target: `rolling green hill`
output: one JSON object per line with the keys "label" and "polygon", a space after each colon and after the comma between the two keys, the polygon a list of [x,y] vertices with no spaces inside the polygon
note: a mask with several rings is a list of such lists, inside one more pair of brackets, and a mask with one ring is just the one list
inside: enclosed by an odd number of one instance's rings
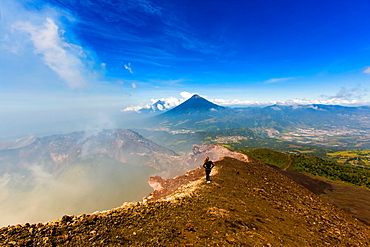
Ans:
{"label": "rolling green hill", "polygon": [[324,177],[332,180],[341,181],[355,185],[370,188],[370,170],[362,167],[338,163],[338,162],[322,158],[299,154],[290,154],[278,152],[266,149],[253,149],[251,150],[241,150],[240,152],[250,156],[262,162],[274,165],[282,169],[291,169],[299,172],[311,174],[311,175]]}

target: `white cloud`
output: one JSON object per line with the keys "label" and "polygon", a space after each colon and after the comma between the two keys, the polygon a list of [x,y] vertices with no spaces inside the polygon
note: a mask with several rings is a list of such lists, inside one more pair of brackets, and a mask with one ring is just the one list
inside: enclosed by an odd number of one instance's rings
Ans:
{"label": "white cloud", "polygon": [[170,109],[180,104],[185,101],[182,99],[178,99],[174,97],[167,97],[169,98],[155,99],[151,99],[152,104],[157,103],[155,102],[162,101],[163,103],[162,105],[161,103],[162,110],[165,110]]}
{"label": "white cloud", "polygon": [[288,81],[293,79],[296,77],[285,77],[283,78],[272,78],[268,80],[267,80],[264,82],[270,84],[272,83],[276,83]]}
{"label": "white cloud", "polygon": [[141,112],[139,111],[143,109],[144,108],[148,108],[145,106],[141,105],[137,105],[135,106],[131,106],[124,108],[126,109],[124,109],[120,111],[127,112]]}
{"label": "white cloud", "polygon": [[310,109],[319,110],[321,109],[317,106],[311,105],[293,105],[292,109],[303,109],[305,108],[308,109],[306,108]]}
{"label": "white cloud", "polygon": [[370,74],[370,66],[366,67],[366,69],[362,72],[365,73]]}
{"label": "white cloud", "polygon": [[194,93],[190,93],[185,91],[183,92],[180,93],[180,94],[183,99],[188,99],[192,97],[193,94],[194,96]]}
{"label": "white cloud", "polygon": [[232,100],[219,99],[210,100],[210,101],[216,104],[223,105],[223,106],[236,105],[257,105],[262,104],[256,101],[240,100],[236,99]]}
{"label": "white cloud", "polygon": [[[132,111],[139,112],[143,109],[150,109],[154,111],[163,111],[171,109],[182,103],[186,100],[190,98],[193,94],[185,91],[180,93],[181,99],[174,97],[171,96],[166,98],[160,98],[150,99],[151,103],[145,104],[140,104],[135,106],[131,106],[127,107],[121,111],[128,112]],[[160,102],[159,105],[155,103]]]}
{"label": "white cloud", "polygon": [[[340,98],[334,98],[326,99],[323,98],[319,99],[297,99],[282,101],[271,101],[263,102],[243,100],[233,99],[235,100],[215,99],[209,99],[209,101],[219,105],[233,107],[250,107],[259,106],[280,105],[293,106],[298,109],[300,105],[310,105],[314,104],[331,105],[348,105],[346,106],[355,105],[367,105],[370,103],[358,100],[351,100]],[[172,97],[157,99],[151,99],[151,103],[127,107],[121,111],[129,112],[132,111],[140,112],[143,109],[150,109],[154,111],[158,110],[162,111],[171,109],[178,105],[182,103],[192,96],[193,94],[186,92],[179,93],[182,97],[182,99]],[[158,101],[162,101],[163,103],[155,108],[153,105]]]}
{"label": "white cloud", "polygon": [[134,74],[134,72],[133,71],[130,63],[127,64],[126,65],[125,63],[124,68],[129,71],[130,74]]}
{"label": "white cloud", "polygon": [[138,88],[137,87],[136,83],[131,83],[132,88],[134,89]]}
{"label": "white cloud", "polygon": [[63,40],[63,33],[51,18],[46,18],[46,22],[40,26],[35,25],[30,22],[17,22],[13,27],[18,30],[28,33],[34,46],[34,53],[41,56],[44,63],[61,77],[72,88],[83,88],[87,86],[87,81],[84,73],[87,73],[86,68],[82,60],[85,56],[82,48],[74,44],[68,43]]}
{"label": "white cloud", "polygon": [[[365,96],[367,96],[367,89],[362,87],[360,84],[355,85],[357,86],[351,88],[341,87],[339,91],[333,96],[328,96],[324,95],[320,96],[328,101],[340,102],[344,102],[344,104],[356,104],[360,103]],[[355,102],[356,103],[351,103],[351,102]]]}

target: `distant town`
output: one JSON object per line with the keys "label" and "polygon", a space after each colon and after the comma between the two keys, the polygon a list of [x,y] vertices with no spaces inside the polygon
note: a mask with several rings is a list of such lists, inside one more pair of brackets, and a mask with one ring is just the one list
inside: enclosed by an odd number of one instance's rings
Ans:
{"label": "distant town", "polygon": [[344,147],[342,148],[351,147],[355,147],[359,148],[364,147],[369,145],[370,141],[370,133],[366,130],[357,129],[341,128],[322,129],[312,128],[297,128],[285,133],[281,133],[274,129],[267,129],[265,130],[269,137],[274,138],[308,144],[323,145],[328,145],[334,147]]}

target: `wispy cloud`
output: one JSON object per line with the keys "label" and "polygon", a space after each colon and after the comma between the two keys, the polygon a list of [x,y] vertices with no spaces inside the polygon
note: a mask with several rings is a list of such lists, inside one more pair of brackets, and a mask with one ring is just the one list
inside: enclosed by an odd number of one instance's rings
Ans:
{"label": "wispy cloud", "polygon": [[282,78],[272,78],[265,81],[265,83],[270,84],[274,83],[278,83],[287,81],[297,78],[295,77],[286,77]]}
{"label": "wispy cloud", "polygon": [[130,0],[129,3],[130,3],[134,6],[137,6],[140,10],[150,14],[159,15],[161,14],[161,10],[163,10],[159,7],[154,5],[149,1],[145,0]]}
{"label": "wispy cloud", "polygon": [[[179,46],[186,50],[199,53],[208,54],[219,54],[220,42],[221,39],[204,38],[204,33],[197,33],[197,29],[187,23],[178,14],[174,5],[171,1],[157,2],[146,0],[111,1],[99,0],[85,0],[81,1],[65,0],[60,7],[69,9],[82,8],[87,11],[81,17],[85,25],[89,27],[89,32],[94,32],[94,36],[106,39],[111,42],[116,42],[117,46],[104,47],[109,50],[117,49],[117,52],[128,54],[132,52],[131,58],[146,60],[151,61],[153,57],[166,60],[177,60],[180,58],[175,55],[178,51]],[[145,35],[142,35],[142,28],[147,26]],[[124,47],[121,42],[127,42]],[[155,25],[148,25],[155,21]],[[165,63],[153,60],[160,64]],[[101,10],[102,6],[104,6],[104,11]],[[110,24],[115,22],[115,26]],[[111,32],[106,32],[108,28]],[[145,56],[149,56],[147,60]]]}
{"label": "wispy cloud", "polygon": [[341,87],[341,88],[335,95],[331,96],[322,95],[321,97],[326,98],[329,100],[337,99],[349,101],[358,100],[360,100],[367,95],[367,89],[362,87],[359,83],[356,87],[351,88]]}
{"label": "wispy cloud", "polygon": [[63,30],[59,29],[54,20],[50,18],[46,18],[45,22],[39,26],[29,22],[18,22],[12,26],[14,29],[24,32],[30,35],[30,39],[34,47],[34,53],[40,56],[43,62],[51,69],[55,72],[72,88],[83,88],[87,86],[87,81],[86,74],[87,70],[82,59],[86,57],[82,48],[82,47],[66,42],[63,38]]}
{"label": "wispy cloud", "polygon": [[326,98],[321,98],[319,99],[298,99],[283,101],[270,101],[263,104],[264,105],[271,105],[275,104],[280,105],[309,105],[313,104],[332,105],[348,105],[346,106],[355,105],[368,105],[370,102],[365,102],[360,100],[352,99],[354,100],[349,100],[338,98],[324,99]]}
{"label": "wispy cloud", "polygon": [[[162,13],[162,8],[150,1],[146,0],[135,0],[117,1],[95,0],[82,0],[78,1],[72,0],[64,0],[60,5],[61,7],[73,9],[74,8],[83,8],[87,11],[91,11],[95,17],[97,16],[111,23],[113,22],[126,21],[134,25],[143,25],[144,23],[140,15],[137,15],[136,11],[147,14],[155,16],[160,16]],[[104,8],[104,11],[101,9]]]}
{"label": "wispy cloud", "polygon": [[[195,28],[188,25],[182,21],[181,21],[174,16],[170,21],[166,23],[168,27],[164,30],[164,34],[175,41],[174,43],[181,45],[183,49],[207,55],[218,55],[221,47],[222,47],[220,39],[214,40],[210,37],[206,39],[200,34],[196,32]],[[225,56],[228,54],[222,54]]]}
{"label": "wispy cloud", "polygon": [[124,68],[129,71],[130,74],[134,74],[133,70],[131,66],[131,63],[127,63],[129,64],[125,64],[124,67]]}
{"label": "wispy cloud", "polygon": [[370,74],[370,66],[369,66],[365,68],[363,72],[364,73]]}
{"label": "wispy cloud", "polygon": [[183,79],[171,79],[167,80],[155,79],[151,79],[150,78],[149,83],[152,83],[160,85],[177,85],[187,81],[189,80]]}

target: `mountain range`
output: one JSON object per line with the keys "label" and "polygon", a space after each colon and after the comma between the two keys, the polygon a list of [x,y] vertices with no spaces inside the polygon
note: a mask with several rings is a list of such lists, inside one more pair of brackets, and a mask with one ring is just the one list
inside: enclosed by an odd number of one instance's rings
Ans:
{"label": "mountain range", "polygon": [[[176,153],[153,142],[141,136],[137,133],[131,130],[119,129],[121,130],[105,130],[100,132],[92,133],[82,131],[65,134],[55,135],[38,138],[33,136],[15,141],[0,144],[0,170],[2,173],[15,171],[13,169],[23,168],[28,164],[38,165],[43,167],[46,171],[54,173],[62,170],[75,163],[82,162],[92,156],[98,155],[102,157],[104,156],[124,164],[140,166],[149,166],[158,170],[164,169],[167,170],[171,163],[164,162],[166,156],[178,156]],[[161,156],[160,160],[157,156]]]}
{"label": "mountain range", "polygon": [[294,131],[298,129],[315,129],[323,131],[331,131],[336,130],[339,136],[341,131],[345,135],[360,136],[366,136],[370,128],[370,108],[366,106],[356,107],[349,107],[333,105],[322,105],[318,104],[308,105],[275,105],[264,107],[253,107],[237,109],[219,106],[197,95],[195,95],[176,107],[168,111],[149,118],[145,123],[137,123],[135,128],[156,129],[167,129],[171,131],[179,131],[183,130],[192,131],[215,131],[240,128],[249,128],[261,134],[265,137],[269,136],[273,132],[282,134]]}
{"label": "mountain range", "polygon": [[[32,136],[0,144],[0,225],[30,222],[22,225],[0,228],[0,243],[15,246],[50,245],[80,246],[85,244],[111,246],[123,245],[130,246],[146,246],[150,245],[173,246],[237,245],[242,246],[353,246],[370,245],[370,228],[353,217],[324,200],[284,175],[271,166],[257,161],[247,155],[231,151],[219,145],[194,145],[191,152],[181,156],[175,152],[148,139],[130,129],[116,129],[97,132],[79,132],[41,137]],[[180,130],[190,133],[201,130],[212,130],[203,138],[212,138],[221,133],[231,133],[233,139],[242,130],[244,139],[257,139],[258,130],[267,129],[282,132],[295,128],[305,127],[326,129],[341,128],[365,131],[369,129],[370,108],[364,107],[349,107],[320,105],[300,106],[285,106],[275,105],[262,108],[233,109],[216,105],[197,95],[195,95],[175,108],[151,118],[142,125],[149,132],[153,129],[165,129],[168,139]],[[203,169],[199,167],[208,155],[215,163],[211,184],[205,184]],[[43,224],[29,224],[57,218],[65,214],[61,219]],[[121,207],[110,210],[126,201],[136,201],[142,202],[124,203]],[[102,212],[90,213],[97,210],[107,210]]]}

